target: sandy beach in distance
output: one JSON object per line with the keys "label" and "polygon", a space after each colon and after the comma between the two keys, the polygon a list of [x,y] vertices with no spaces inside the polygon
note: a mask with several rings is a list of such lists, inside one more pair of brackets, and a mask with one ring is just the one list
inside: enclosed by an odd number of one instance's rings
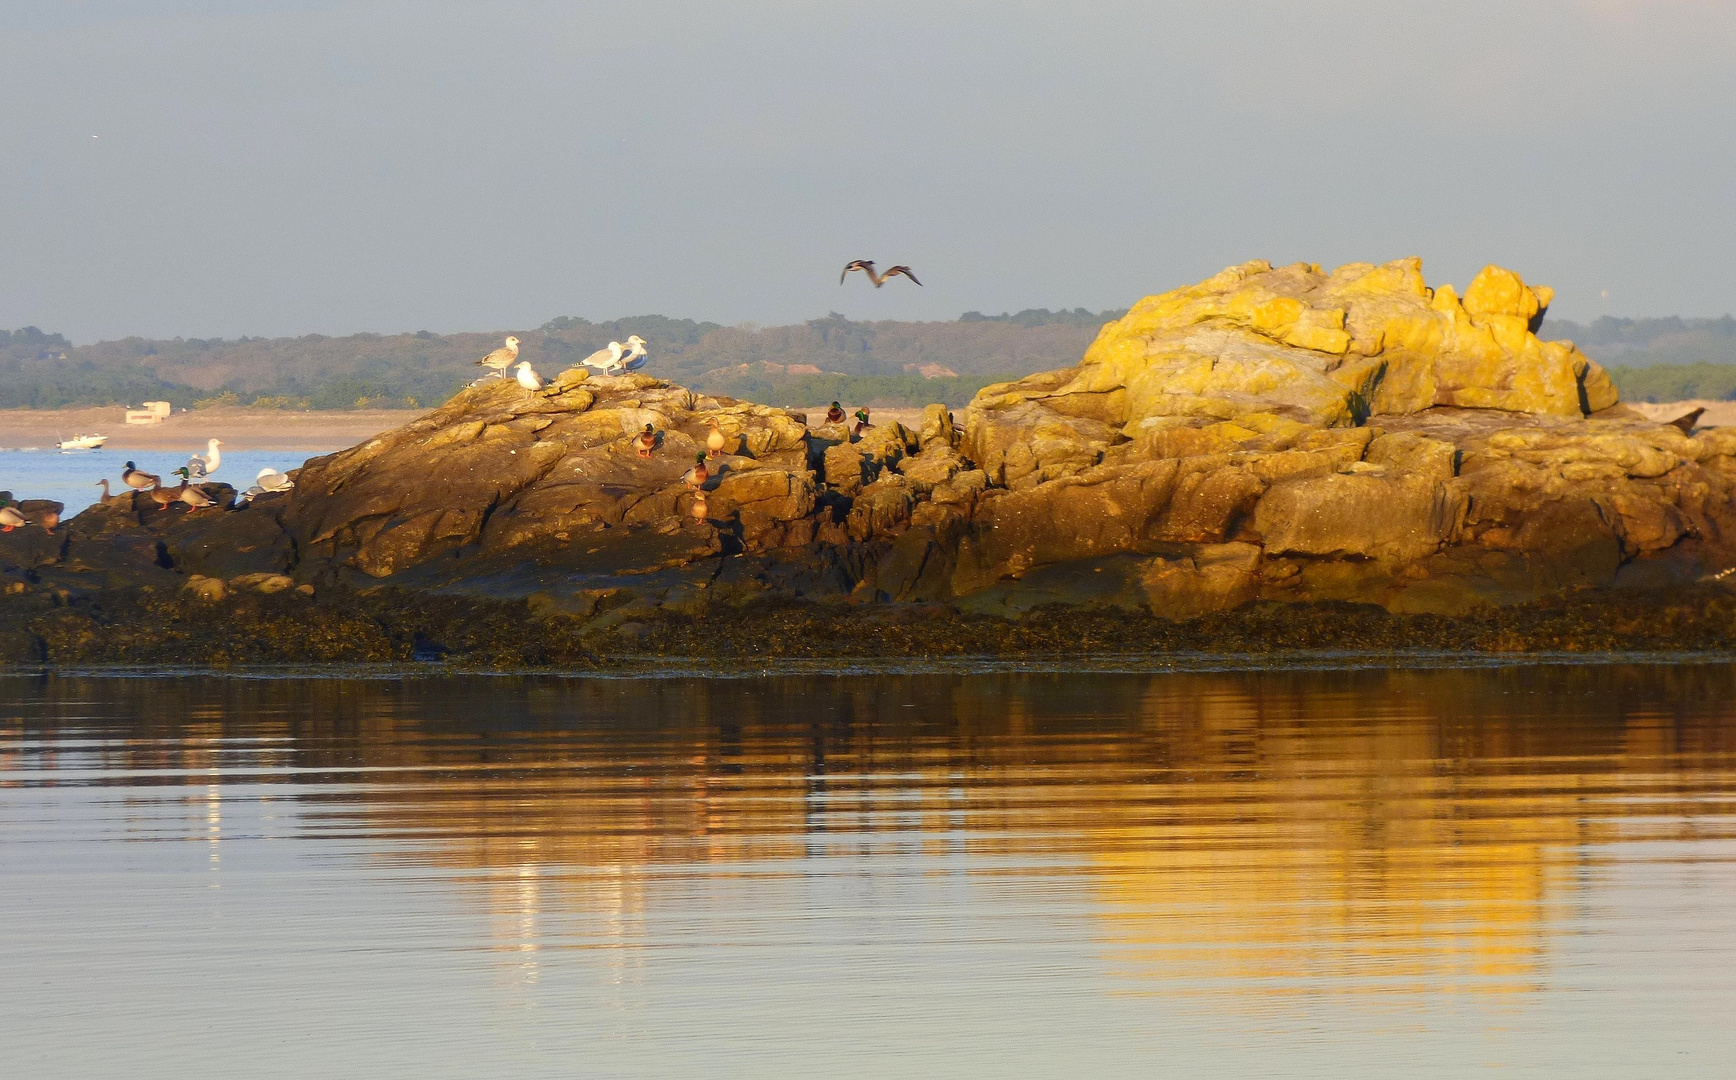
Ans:
{"label": "sandy beach in distance", "polygon": [[[214,408],[177,412],[157,426],[124,425],[124,408],[104,407],[56,410],[0,409],[0,448],[49,448],[76,434],[102,434],[108,436],[107,449],[146,451],[197,448],[210,438],[218,438],[230,451],[263,450],[329,451],[348,447],[413,420],[426,410],[356,410],[302,411],[238,408]],[[898,421],[913,428],[920,424],[921,408],[889,408],[871,410],[875,423]],[[825,414],[825,406],[807,410],[810,423],[818,424]]]}
{"label": "sandy beach in distance", "polygon": [[215,437],[230,451],[263,450],[329,451],[347,447],[412,420],[424,410],[359,410],[303,411],[237,408],[215,408],[178,412],[157,425],[126,425],[122,406],[57,410],[0,409],[0,448],[49,448],[76,434],[108,435],[107,449],[144,451],[196,448]]}

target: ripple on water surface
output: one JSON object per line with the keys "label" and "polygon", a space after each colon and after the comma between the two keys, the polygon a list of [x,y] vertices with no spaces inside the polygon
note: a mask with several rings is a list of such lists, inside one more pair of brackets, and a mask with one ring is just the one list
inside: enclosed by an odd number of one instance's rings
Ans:
{"label": "ripple on water surface", "polygon": [[457,677],[401,680],[57,677],[0,679],[0,941],[0,1058],[76,1074],[176,1075],[1057,1075],[1460,1075],[1489,1068],[1535,1076],[1722,1075],[1732,1043],[1726,1018],[1736,999],[1736,673],[1727,665],[1408,671],[827,675],[732,680]]}

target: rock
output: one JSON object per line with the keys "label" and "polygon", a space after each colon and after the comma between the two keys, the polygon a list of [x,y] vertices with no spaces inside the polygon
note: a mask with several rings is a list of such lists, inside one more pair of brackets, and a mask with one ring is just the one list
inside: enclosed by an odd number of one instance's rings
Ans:
{"label": "rock", "polygon": [[[408,594],[524,601],[536,618],[571,621],[584,634],[670,626],[723,605],[823,597],[871,602],[940,603],[1016,617],[1048,603],[1186,618],[1251,602],[1355,601],[1400,611],[1456,614],[1582,587],[1661,588],[1736,567],[1736,429],[1677,429],[1618,406],[1601,370],[1570,344],[1536,337],[1551,293],[1497,267],[1484,270],[1464,292],[1427,288],[1415,260],[1339,267],[1245,265],[1139,304],[1105,329],[1078,365],[985,388],[959,416],[931,405],[915,431],[887,422],[862,433],[808,429],[803,414],[698,393],[646,375],[564,373],[541,392],[490,379],[403,427],[301,468],[295,489],[229,513],[169,513],[133,501],[90,507],[51,536],[33,529],[0,536],[0,574],[26,591],[5,603],[48,604],[117,588],[179,590],[212,600],[236,593],[391,588]],[[36,631],[51,653],[94,634],[92,618],[76,612]],[[729,452],[709,458],[702,488],[689,474],[715,423]],[[647,423],[659,438],[648,458],[635,445]],[[379,626],[352,629],[379,649]]]}
{"label": "rock", "polygon": [[1431,291],[1422,278],[1420,260],[1409,259],[1383,265],[1349,264],[1327,274],[1309,263],[1277,268],[1258,261],[1233,267],[1199,284],[1143,300],[1104,329],[1075,369],[984,389],[971,408],[992,413],[1039,400],[1054,411],[1120,424],[1133,436],[1149,421],[1172,416],[1233,420],[1250,413],[1274,414],[1316,426],[1354,425],[1370,415],[1405,414],[1443,404],[1577,417],[1615,405],[1617,396],[1605,372],[1568,342],[1541,341],[1532,325],[1553,294],[1495,266],[1480,272],[1461,305],[1450,285]]}
{"label": "rock", "polygon": [[294,580],[285,574],[255,573],[237,576],[228,580],[227,586],[230,591],[242,591],[247,590],[256,591],[268,595],[287,590],[295,586]]}
{"label": "rock", "polygon": [[1459,533],[1468,506],[1464,488],[1421,474],[1384,472],[1379,474],[1338,474],[1297,480],[1276,485],[1258,501],[1254,522],[1266,551],[1274,554],[1371,558],[1395,561],[1414,561],[1432,554]]}
{"label": "rock", "polygon": [[1231,609],[1256,599],[1260,590],[1260,574],[1263,551],[1260,546],[1246,543],[1200,545],[1188,555],[1153,558],[1141,575],[1140,583],[1152,613],[1162,617],[1179,620],[1215,611]]}
{"label": "rock", "polygon": [[223,600],[227,594],[225,583],[220,579],[194,574],[187,578],[182,590],[192,594],[202,600],[214,602]]}

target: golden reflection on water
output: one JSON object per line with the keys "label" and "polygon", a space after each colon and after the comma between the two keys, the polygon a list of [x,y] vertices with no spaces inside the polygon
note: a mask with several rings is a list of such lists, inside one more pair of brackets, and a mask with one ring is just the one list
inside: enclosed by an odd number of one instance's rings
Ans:
{"label": "golden reflection on water", "polygon": [[[103,769],[174,771],[153,782],[182,785],[218,869],[225,783],[294,783],[299,836],[345,841],[384,870],[440,870],[482,914],[503,981],[534,986],[546,948],[610,949],[611,978],[631,982],[644,964],[649,912],[678,892],[883,865],[967,884],[966,903],[1000,903],[1079,922],[1122,993],[1202,994],[1235,1008],[1328,994],[1387,1010],[1423,994],[1526,995],[1549,980],[1552,936],[1587,904],[1619,843],[1708,841],[1736,837],[1736,727],[1726,706],[1736,685],[1729,668],[1586,668],[1097,675],[905,676],[636,681],[493,678],[416,681],[150,682],[126,715],[78,721],[115,730],[100,754]],[[31,733],[55,728],[57,707],[101,696],[78,679],[46,687]],[[0,769],[16,778],[19,752],[1,749]]]}

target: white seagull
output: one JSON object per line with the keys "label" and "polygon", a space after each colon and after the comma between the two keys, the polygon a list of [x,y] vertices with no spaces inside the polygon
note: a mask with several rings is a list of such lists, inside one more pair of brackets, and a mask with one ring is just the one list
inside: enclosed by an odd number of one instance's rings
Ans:
{"label": "white seagull", "polygon": [[534,370],[527,360],[516,365],[516,377],[519,384],[527,390],[535,391],[543,388],[544,383],[542,379]]}
{"label": "white seagull", "polygon": [[599,349],[581,362],[586,366],[598,369],[606,374],[612,370],[621,366],[625,347],[619,341],[610,341],[606,349]]}
{"label": "white seagull", "polygon": [[502,348],[496,349],[475,364],[491,369],[492,375],[504,377],[504,372],[516,362],[519,351],[519,339],[514,336],[510,336],[505,339],[505,344]]}
{"label": "white seagull", "polygon": [[628,350],[621,364],[624,370],[631,371],[643,366],[647,361],[646,341],[637,335],[630,335],[627,340]]}
{"label": "white seagull", "polygon": [[202,479],[216,471],[221,464],[220,443],[218,439],[213,438],[208,440],[206,455],[193,454],[186,467],[190,478],[194,480]]}
{"label": "white seagull", "polygon": [[293,480],[271,467],[264,467],[257,475],[255,484],[244,491],[236,501],[234,508],[239,509],[259,496],[264,494],[286,490],[294,486]]}

